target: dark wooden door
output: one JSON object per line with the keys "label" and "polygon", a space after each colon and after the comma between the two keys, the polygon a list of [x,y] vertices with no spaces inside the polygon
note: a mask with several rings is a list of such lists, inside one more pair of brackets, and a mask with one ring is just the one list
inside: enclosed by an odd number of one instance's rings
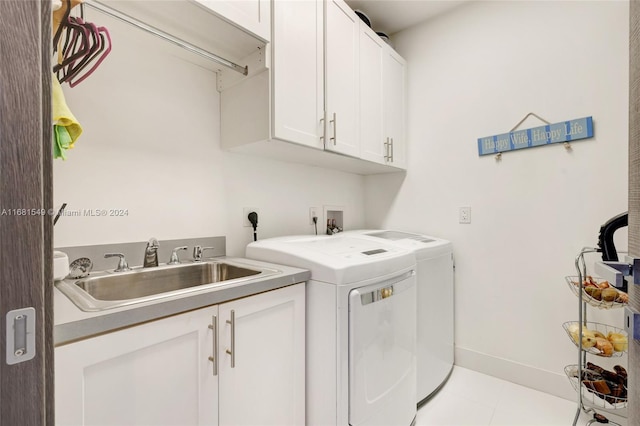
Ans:
{"label": "dark wooden door", "polygon": [[[629,148],[629,254],[634,257],[640,257],[640,2],[633,0],[630,3],[630,71]],[[640,425],[640,341],[634,340],[629,346],[629,425]],[[630,284],[629,293],[631,307],[636,311],[640,312],[640,286]]]}
{"label": "dark wooden door", "polygon": [[[0,6],[0,358],[0,426],[53,424],[52,310],[51,293],[52,271],[52,218],[48,210],[52,208],[51,171],[51,74],[50,57],[51,19],[51,0],[2,0]],[[15,340],[11,330],[15,329],[16,320],[7,318],[8,312],[29,307],[34,308],[34,323],[35,348],[27,350],[22,362],[8,361],[7,349]]]}

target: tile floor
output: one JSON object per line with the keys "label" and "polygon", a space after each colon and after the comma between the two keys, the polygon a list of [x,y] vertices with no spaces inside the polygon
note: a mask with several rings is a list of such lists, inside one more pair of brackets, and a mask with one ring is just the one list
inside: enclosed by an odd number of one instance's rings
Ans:
{"label": "tile floor", "polygon": [[[567,426],[572,424],[576,410],[576,402],[561,398],[460,367],[455,366],[449,379],[442,389],[417,411],[416,426],[536,426]],[[584,426],[591,417],[582,414],[578,423],[579,426]],[[622,425],[626,426],[625,420],[616,418]]]}

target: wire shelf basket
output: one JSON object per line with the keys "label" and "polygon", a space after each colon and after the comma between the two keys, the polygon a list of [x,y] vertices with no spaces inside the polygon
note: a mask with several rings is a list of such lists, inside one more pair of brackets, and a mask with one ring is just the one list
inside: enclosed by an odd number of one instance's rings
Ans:
{"label": "wire shelf basket", "polygon": [[[610,410],[622,409],[627,407],[627,392],[626,379],[624,384],[607,381],[598,373],[595,371],[587,369],[582,370],[582,381],[578,377],[578,365],[567,365],[564,370],[573,387],[576,392],[581,392],[583,401],[596,408],[600,408]],[[602,384],[603,381],[606,384],[596,388],[595,384]],[[595,390],[605,388],[605,393]],[[620,396],[614,396],[614,393],[620,393]]]}
{"label": "wire shelf basket", "polygon": [[[605,324],[593,322],[583,322],[583,351],[594,355],[606,357],[619,357],[626,353],[628,346],[628,340],[627,333],[622,329]],[[563,328],[577,348],[579,346],[578,337],[579,333],[578,329],[579,325],[578,321],[563,322]],[[594,343],[589,347],[585,347],[588,341]],[[604,339],[604,341],[597,339],[598,338]]]}
{"label": "wire shelf basket", "polygon": [[[582,300],[592,306],[601,309],[607,309],[620,308],[626,306],[628,302],[628,296],[627,294],[612,287],[600,288],[600,284],[604,287],[606,280],[599,278],[589,277],[595,286],[591,285],[585,286],[579,284],[580,280],[578,276],[566,276],[565,278],[568,285],[575,295],[579,297],[582,290]],[[603,289],[605,291],[603,296]],[[587,281],[585,278],[583,281]]]}

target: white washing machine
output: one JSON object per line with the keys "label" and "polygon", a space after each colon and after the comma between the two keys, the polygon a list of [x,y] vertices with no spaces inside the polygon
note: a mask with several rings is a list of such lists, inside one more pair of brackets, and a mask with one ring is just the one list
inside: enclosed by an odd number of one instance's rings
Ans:
{"label": "white washing machine", "polygon": [[346,232],[342,235],[362,235],[382,240],[415,253],[417,262],[417,404],[422,403],[445,383],[453,367],[454,359],[454,265],[452,245],[449,241],[435,237],[398,231],[384,230],[357,230]]}
{"label": "white washing machine", "polygon": [[311,278],[306,287],[306,424],[319,426],[410,425],[416,416],[416,298],[415,256],[411,251],[381,241],[361,237],[299,236],[261,240],[247,245],[246,258],[300,267],[311,271]]}

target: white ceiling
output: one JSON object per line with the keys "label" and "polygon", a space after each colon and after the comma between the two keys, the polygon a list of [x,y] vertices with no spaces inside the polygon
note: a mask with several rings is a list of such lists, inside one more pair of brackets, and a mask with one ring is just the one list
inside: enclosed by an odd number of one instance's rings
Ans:
{"label": "white ceiling", "polygon": [[346,0],[346,2],[353,10],[357,9],[363,12],[370,19],[373,29],[378,32],[383,32],[390,35],[424,21],[436,15],[440,14],[470,0]]}

